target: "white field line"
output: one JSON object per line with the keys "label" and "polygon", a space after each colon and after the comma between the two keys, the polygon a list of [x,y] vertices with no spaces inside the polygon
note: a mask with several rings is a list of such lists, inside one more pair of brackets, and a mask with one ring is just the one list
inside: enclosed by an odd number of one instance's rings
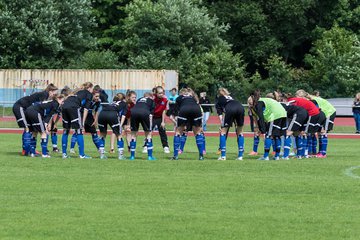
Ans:
{"label": "white field line", "polygon": [[348,176],[356,179],[360,179],[360,176],[353,173],[353,172],[355,169],[359,169],[360,167],[360,166],[352,166],[354,167],[347,168],[344,173]]}

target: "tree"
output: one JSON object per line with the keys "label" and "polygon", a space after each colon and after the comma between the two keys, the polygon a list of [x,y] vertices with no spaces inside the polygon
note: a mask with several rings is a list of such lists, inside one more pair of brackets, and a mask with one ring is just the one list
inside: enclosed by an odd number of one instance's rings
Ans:
{"label": "tree", "polygon": [[0,68],[58,68],[66,65],[69,59],[80,54],[93,45],[94,41],[90,34],[90,30],[93,25],[90,8],[89,1],[85,0],[33,0],[17,1],[3,0],[1,5],[0,18]]}
{"label": "tree", "polygon": [[320,39],[315,42],[310,54],[306,56],[305,61],[310,69],[309,72],[309,79],[314,89],[318,89],[326,97],[345,97],[352,96],[356,90],[360,88],[360,43],[357,35],[336,25],[329,30],[323,32]]}
{"label": "tree", "polygon": [[126,16],[125,9],[126,5],[132,1],[128,0],[93,0],[92,3],[93,13],[97,27],[94,32],[95,37],[97,37],[97,44],[100,49],[111,50],[117,52],[121,50],[119,47],[121,46],[120,41],[123,35],[121,27]]}
{"label": "tree", "polygon": [[[193,87],[197,90],[208,90],[209,86],[220,80],[225,86],[232,80],[242,81],[244,74],[244,65],[240,55],[233,55],[227,42],[220,37],[228,28],[224,25],[218,24],[216,17],[210,17],[206,8],[199,7],[190,0],[161,0],[154,2],[147,0],[135,0],[127,6],[126,10],[127,16],[124,21],[123,31],[124,35],[122,55],[127,59],[129,67],[134,68],[152,68],[161,69],[168,68],[178,70],[180,74],[180,78],[181,82]],[[229,72],[230,66],[234,68]]]}

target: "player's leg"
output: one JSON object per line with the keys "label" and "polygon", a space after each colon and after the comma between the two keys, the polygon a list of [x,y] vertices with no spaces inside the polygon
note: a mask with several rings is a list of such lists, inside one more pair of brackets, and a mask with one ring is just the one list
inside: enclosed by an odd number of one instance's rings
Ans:
{"label": "player's leg", "polygon": [[196,117],[190,120],[192,122],[194,135],[195,135],[196,143],[198,148],[199,154],[199,160],[204,160],[203,153],[204,155],[205,143],[205,137],[202,133],[202,115],[200,110],[198,116],[194,116]]}
{"label": "player's leg", "polygon": [[264,153],[263,157],[259,158],[259,160],[269,160],[269,154],[272,143],[272,136],[273,126],[273,122],[271,122],[266,124],[266,131],[264,143]]}

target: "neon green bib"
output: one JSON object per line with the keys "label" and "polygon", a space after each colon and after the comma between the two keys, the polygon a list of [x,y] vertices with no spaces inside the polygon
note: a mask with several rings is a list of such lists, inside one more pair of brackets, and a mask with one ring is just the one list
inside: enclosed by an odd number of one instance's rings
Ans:
{"label": "neon green bib", "polygon": [[277,119],[284,118],[288,117],[287,116],[286,110],[284,108],[280,103],[270,98],[260,98],[259,101],[263,101],[265,104],[265,109],[263,113],[265,121],[267,122],[271,122]]}
{"label": "neon green bib", "polygon": [[324,112],[326,117],[330,117],[332,114],[336,112],[336,109],[326,100],[320,97],[312,97],[317,103],[320,109]]}

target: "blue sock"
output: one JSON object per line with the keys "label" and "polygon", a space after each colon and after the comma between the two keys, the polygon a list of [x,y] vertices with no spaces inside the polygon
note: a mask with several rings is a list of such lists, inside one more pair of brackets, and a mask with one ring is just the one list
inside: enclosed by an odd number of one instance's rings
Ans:
{"label": "blue sock", "polygon": [[183,153],[184,149],[187,139],[187,134],[185,133],[184,132],[180,138],[180,149]]}
{"label": "blue sock", "polygon": [[240,134],[238,137],[238,157],[242,157],[244,152],[244,138],[243,134]]}
{"label": "blue sock", "polygon": [[303,145],[302,144],[302,136],[297,136],[296,138],[297,154],[298,157],[302,156]]}
{"label": "blue sock", "polygon": [[43,139],[42,137],[41,142],[42,154],[45,155],[49,154],[48,153],[47,144],[48,144],[48,140],[47,138]]}
{"label": "blue sock", "polygon": [[36,148],[37,140],[34,136],[33,138],[32,136],[30,146],[31,146],[30,151],[31,152],[29,153],[36,154]]}
{"label": "blue sock", "polygon": [[291,147],[292,139],[291,141],[291,136],[287,136],[285,137],[284,148],[284,153],[283,157],[285,158],[289,156]]}
{"label": "blue sock", "polygon": [[153,151],[153,144],[152,139],[147,139],[147,148],[148,156],[151,157],[152,157]]}
{"label": "blue sock", "polygon": [[258,152],[258,146],[260,141],[260,137],[258,136],[254,136],[253,151],[254,152]]}
{"label": "blue sock", "polygon": [[273,152],[276,152],[276,142],[274,137],[272,140],[272,146]]}
{"label": "blue sock", "polygon": [[313,135],[312,138],[313,145],[312,146],[312,152],[315,156],[317,153],[317,139],[316,135]]}
{"label": "blue sock", "polygon": [[198,134],[195,136],[197,147],[198,147],[199,155],[202,156],[203,156],[204,146],[204,136],[202,134]]}
{"label": "blue sock", "polygon": [[130,143],[130,147],[131,157],[135,157],[136,143],[136,142],[133,138]]}
{"label": "blue sock", "polygon": [[306,150],[309,156],[311,154],[313,146],[313,140],[311,135],[308,135],[307,140],[307,145]]}
{"label": "blue sock", "polygon": [[80,133],[78,133],[76,134],[78,146],[79,148],[79,154],[80,156],[84,156],[85,155],[84,150],[84,137],[81,131]]}
{"label": "blue sock", "polygon": [[32,135],[30,132],[25,132],[23,135],[24,146],[23,147],[25,151],[25,154],[29,154],[30,152],[31,147]]}
{"label": "blue sock", "polygon": [[69,130],[65,130],[63,131],[62,140],[62,153],[65,154],[67,153],[67,149],[68,139]]}
{"label": "blue sock", "polygon": [[53,147],[57,147],[58,140],[57,135],[57,133],[51,133],[51,140]]}
{"label": "blue sock", "polygon": [[302,136],[301,143],[302,141],[302,147],[301,156],[305,157],[303,156],[305,156],[305,152],[307,148],[307,136]]}
{"label": "blue sock", "polygon": [[[174,151],[174,157],[178,157],[178,153],[180,148],[181,148],[183,142],[182,140],[184,136],[184,133],[182,137],[179,136],[181,135],[175,135],[173,140],[174,142],[173,141]],[[185,134],[185,138],[184,145],[186,140],[186,136]]]}
{"label": "blue sock", "polygon": [[328,139],[327,135],[323,135],[322,140],[322,146],[321,153],[324,155],[326,155],[327,151]]}
{"label": "blue sock", "polygon": [[319,145],[319,152],[320,154],[323,148],[322,143],[323,145],[323,135],[319,134],[318,136],[319,140],[318,139]]}
{"label": "blue sock", "polygon": [[74,133],[71,138],[71,144],[70,148],[73,149],[75,147],[77,140],[77,135],[78,134]]}
{"label": "blue sock", "polygon": [[104,149],[105,147],[105,138],[102,137],[98,139],[100,140],[98,141],[99,145],[99,149]]}
{"label": "blue sock", "polygon": [[264,154],[264,158],[268,157],[269,155],[270,150],[272,143],[272,139],[269,137],[265,137],[264,150],[265,151]]}
{"label": "blue sock", "polygon": [[123,155],[124,147],[124,142],[122,138],[119,140],[118,138],[117,143],[117,144],[119,155]]}
{"label": "blue sock", "polygon": [[226,135],[224,134],[220,134],[220,143],[221,157],[226,157]]}
{"label": "blue sock", "polygon": [[92,136],[93,143],[94,143],[97,149],[99,149],[99,138],[97,134],[98,133],[93,133]]}
{"label": "blue sock", "polygon": [[281,145],[281,141],[280,137],[275,137],[275,157],[279,157],[280,155]]}

